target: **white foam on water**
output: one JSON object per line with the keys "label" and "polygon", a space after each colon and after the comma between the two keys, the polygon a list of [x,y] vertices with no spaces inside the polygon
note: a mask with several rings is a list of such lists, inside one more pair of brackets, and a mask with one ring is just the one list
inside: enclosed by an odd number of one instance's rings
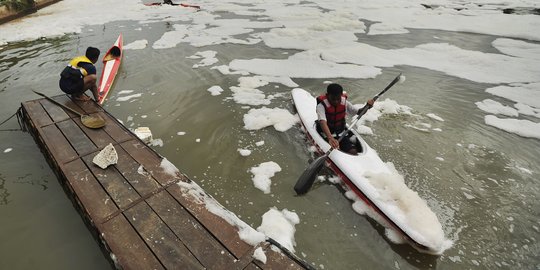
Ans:
{"label": "white foam on water", "polygon": [[267,258],[263,250],[262,251],[262,247],[258,247],[254,252],[252,256],[255,259],[265,264],[267,260]]}
{"label": "white foam on water", "polygon": [[135,91],[133,90],[122,90],[118,92],[118,95],[122,95],[129,94]]}
{"label": "white foam on water", "polygon": [[535,108],[540,110],[540,98],[537,97],[540,95],[540,81],[535,83],[514,83],[514,84],[498,86],[486,89],[486,92],[501,97],[508,99],[517,103],[521,103]]}
{"label": "white foam on water", "polygon": [[433,113],[429,113],[425,115],[435,120],[439,121],[444,122],[444,119],[437,115]]}
{"label": "white foam on water", "polygon": [[155,146],[163,147],[164,144],[162,139],[158,138],[156,139],[152,139],[149,144],[149,145],[154,146]]}
{"label": "white foam on water", "polygon": [[124,50],[140,50],[146,48],[148,44],[148,41],[145,39],[140,39],[142,40],[137,40],[124,46],[123,47]]}
{"label": "white foam on water", "polygon": [[252,151],[248,149],[237,149],[237,150],[240,154],[242,156],[247,156],[251,155]]}
{"label": "white foam on water", "polygon": [[508,132],[516,134],[520,136],[525,137],[540,139],[540,123],[536,123],[529,120],[525,120],[509,118],[499,118],[493,115],[487,115],[483,118],[486,124],[500,129]]}
{"label": "white foam on water", "polygon": [[505,54],[518,57],[525,58],[540,60],[540,45],[535,43],[531,43],[524,41],[505,38],[498,38],[492,42],[492,45],[500,51]]}
{"label": "white foam on water", "polygon": [[244,71],[265,76],[271,76],[297,78],[332,78],[336,77],[351,78],[373,78],[380,74],[381,69],[369,66],[363,66],[348,64],[339,64],[317,58],[307,59],[309,58],[299,58],[291,57],[288,59],[257,59],[241,60],[237,59],[232,61],[229,65],[230,69],[240,71]]}
{"label": "white foam on water", "polygon": [[176,176],[179,172],[178,168],[173,164],[166,158],[163,158],[160,164],[160,167],[168,174],[172,176]]}
{"label": "white foam on water", "polygon": [[519,115],[517,110],[511,107],[503,105],[500,103],[496,101],[489,99],[485,99],[484,101],[478,102],[475,103],[478,108],[485,112],[492,114],[499,114],[507,116],[516,117]]}
{"label": "white foam on water", "polygon": [[270,178],[274,176],[278,171],[279,173],[282,169],[276,162],[270,161],[262,163],[255,167],[253,167],[249,170],[253,175],[252,179],[254,186],[262,191],[266,194],[269,194],[271,190],[271,183],[272,183]]}
{"label": "white foam on water", "polygon": [[319,50],[323,60],[340,63],[346,62],[360,65],[382,67],[391,67],[399,65],[407,65],[420,67],[443,72],[449,75],[483,83],[504,83],[527,82],[540,82],[540,65],[536,64],[538,60],[469,50],[463,49],[449,43],[433,43],[421,44],[411,48],[389,49],[383,49],[363,43],[356,43],[351,45]]}
{"label": "white foam on water", "polygon": [[224,90],[220,86],[216,85],[214,86],[213,86],[207,89],[207,91],[211,93],[212,96],[216,96],[221,94]]}
{"label": "white foam on water", "polygon": [[245,114],[243,118],[244,124],[244,128],[248,130],[258,130],[269,126],[273,126],[277,131],[283,132],[289,129],[297,123],[299,119],[293,115],[287,110],[279,108],[269,108],[263,107],[259,109],[251,109]]}
{"label": "white foam on water", "polygon": [[208,51],[204,51],[198,52],[191,56],[190,56],[186,58],[193,59],[201,59],[199,63],[192,65],[194,66],[191,67],[196,68],[213,65],[219,61],[216,57],[217,53],[216,51],[206,50]]}
{"label": "white foam on water", "polygon": [[294,212],[284,209],[280,211],[276,208],[270,208],[262,217],[262,224],[256,230],[263,233],[267,236],[275,240],[290,251],[293,252],[295,251],[294,247],[296,244],[294,236],[296,230],[295,225],[299,224],[300,220],[297,214]]}
{"label": "white foam on water", "polygon": [[130,100],[136,98],[140,97],[143,95],[140,93],[136,94],[125,96],[119,97],[115,100],[121,102]]}

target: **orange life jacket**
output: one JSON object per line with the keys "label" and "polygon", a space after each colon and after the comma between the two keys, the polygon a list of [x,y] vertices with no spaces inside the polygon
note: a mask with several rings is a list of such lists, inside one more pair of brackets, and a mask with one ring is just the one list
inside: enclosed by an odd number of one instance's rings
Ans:
{"label": "orange life jacket", "polygon": [[322,103],[325,107],[325,112],[327,120],[327,124],[329,128],[331,133],[339,133],[345,129],[346,117],[346,106],[347,96],[346,94],[342,94],[340,103],[336,106],[332,106],[329,101],[326,95],[322,95],[317,98],[317,104]]}

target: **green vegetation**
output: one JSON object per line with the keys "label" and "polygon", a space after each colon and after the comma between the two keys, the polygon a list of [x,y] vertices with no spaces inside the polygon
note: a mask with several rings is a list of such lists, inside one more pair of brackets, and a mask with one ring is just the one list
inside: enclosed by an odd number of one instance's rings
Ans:
{"label": "green vegetation", "polygon": [[16,11],[20,11],[27,10],[35,6],[35,1],[33,0],[0,0],[0,6],[5,6],[10,10]]}

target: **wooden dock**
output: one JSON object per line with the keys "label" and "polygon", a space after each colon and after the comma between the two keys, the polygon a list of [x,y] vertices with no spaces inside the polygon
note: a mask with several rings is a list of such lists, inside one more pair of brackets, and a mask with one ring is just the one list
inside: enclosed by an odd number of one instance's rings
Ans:
{"label": "wooden dock", "polygon": [[[118,269],[302,269],[311,267],[289,253],[272,251],[270,242],[264,242],[255,248],[238,237],[238,229],[220,217],[209,212],[204,204],[184,192],[179,182],[191,183],[190,179],[180,173],[173,177],[159,166],[163,158],[94,102],[74,102],[65,95],[52,97],[57,101],[81,112],[99,114],[107,121],[106,126],[100,129],[89,129],[82,125],[80,118],[45,99],[32,100],[21,104],[20,116],[26,129],[31,133],[60,182],[112,265]],[[92,163],[93,157],[109,143],[113,144],[119,156],[118,163],[103,170]],[[257,247],[262,247],[268,261],[264,264],[251,256]]]}

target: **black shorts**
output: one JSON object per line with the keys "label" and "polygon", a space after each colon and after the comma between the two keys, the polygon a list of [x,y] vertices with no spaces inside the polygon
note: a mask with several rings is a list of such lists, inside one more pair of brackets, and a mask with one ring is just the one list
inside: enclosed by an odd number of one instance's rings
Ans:
{"label": "black shorts", "polygon": [[64,92],[68,94],[78,94],[83,92],[84,84],[84,80],[82,75],[79,70],[70,67],[66,67],[62,72],[60,78],[61,76],[59,83],[60,89]]}
{"label": "black shorts", "polygon": [[[350,132],[348,132],[345,136],[340,142],[340,150],[344,152],[348,152],[355,147],[354,145],[349,138],[353,134]],[[325,134],[324,133],[321,128],[318,120],[316,120],[316,129],[319,134],[327,141],[328,141]],[[336,136],[335,139],[338,139],[337,135],[339,135],[340,131]]]}

